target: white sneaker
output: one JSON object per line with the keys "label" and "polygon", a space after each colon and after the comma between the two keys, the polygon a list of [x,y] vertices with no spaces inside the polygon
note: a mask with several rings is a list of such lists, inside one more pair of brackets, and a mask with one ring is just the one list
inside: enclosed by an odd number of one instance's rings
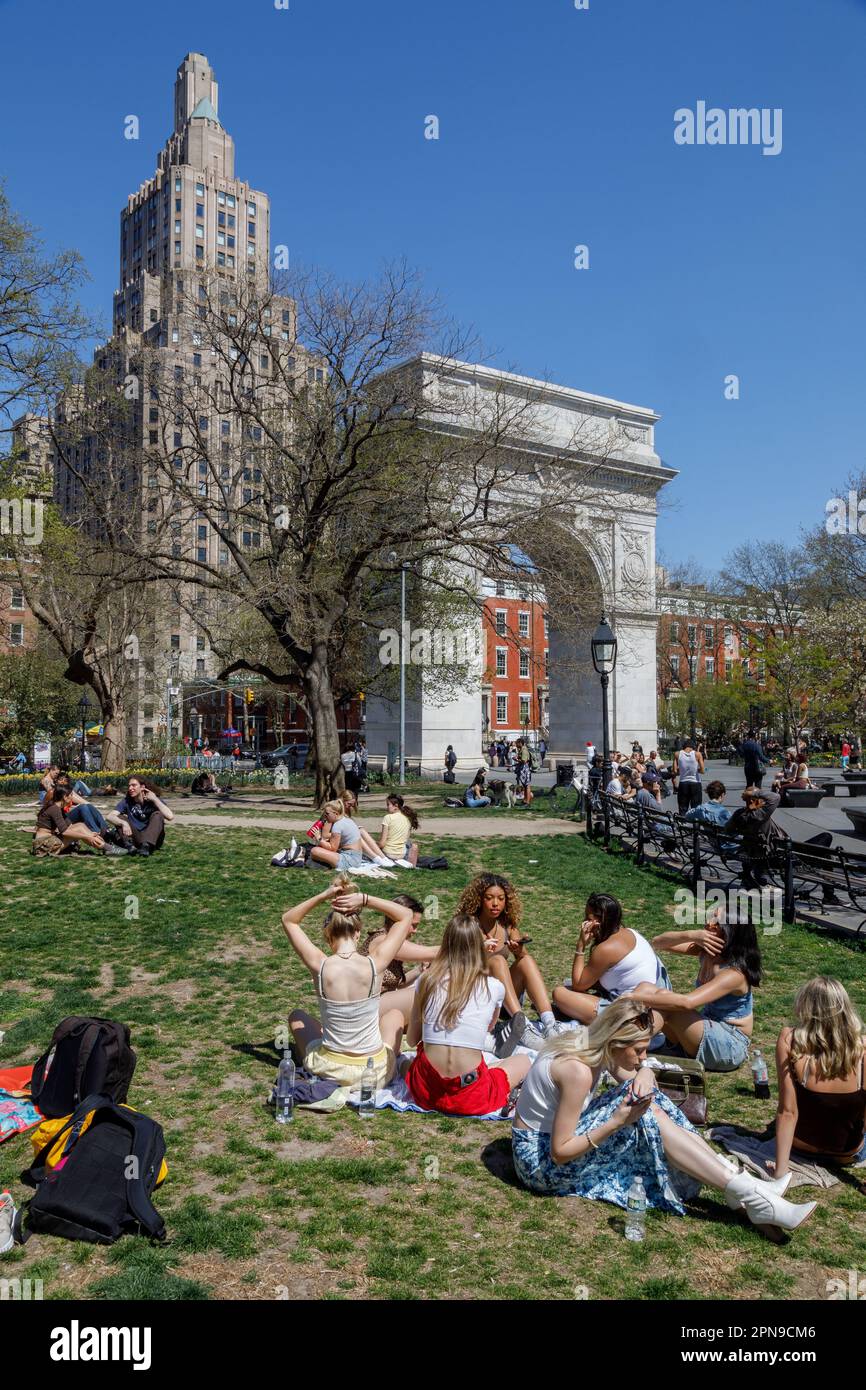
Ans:
{"label": "white sneaker", "polygon": [[13,1248],[14,1242],[13,1228],[17,1210],[11,1194],[7,1191],[3,1191],[0,1195],[0,1255],[4,1254]]}
{"label": "white sneaker", "polygon": [[288,857],[291,861],[297,856],[298,848],[298,844],[297,840],[293,835],[288,853]]}
{"label": "white sneaker", "polygon": [[407,869],[412,869],[415,867],[411,862],[404,858],[391,861],[396,866]]}
{"label": "white sneaker", "polygon": [[554,1037],[569,1033],[574,1030],[575,1024],[562,1021],[555,1021],[542,1030],[544,1034],[545,1039],[550,1039]]}

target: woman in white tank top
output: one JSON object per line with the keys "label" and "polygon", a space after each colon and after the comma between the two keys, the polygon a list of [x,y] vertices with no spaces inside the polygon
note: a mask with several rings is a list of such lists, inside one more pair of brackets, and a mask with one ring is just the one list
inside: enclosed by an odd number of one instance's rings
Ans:
{"label": "woman in white tank top", "polygon": [[[321,1020],[299,1008],[288,1016],[296,1057],[308,1070],[348,1086],[360,1082],[369,1058],[373,1058],[377,1085],[385,1085],[394,1072],[405,1020],[399,1008],[380,1012],[381,976],[405,942],[413,921],[409,907],[358,892],[348,878],[340,876],[327,890],[283,913],[282,922],[286,935],[313,978],[320,1003]],[[357,951],[362,929],[360,910],[366,906],[382,914],[392,923],[387,933],[371,944],[367,955]],[[324,935],[330,955],[311,941],[300,924],[310,910],[327,902],[333,906],[324,923]]]}
{"label": "woman in white tank top", "polygon": [[[608,1003],[648,979],[656,979],[660,988],[669,988],[666,973],[649,942],[638,931],[622,926],[622,908],[618,900],[609,894],[591,894],[585,906],[585,917],[578,940],[573,963],[571,986],[560,985],[553,992],[553,1002],[564,1016],[589,1024]],[[587,992],[594,987],[600,987],[606,998]],[[656,1031],[661,1031],[661,1016],[655,1013]],[[590,960],[585,959],[591,944]]]}

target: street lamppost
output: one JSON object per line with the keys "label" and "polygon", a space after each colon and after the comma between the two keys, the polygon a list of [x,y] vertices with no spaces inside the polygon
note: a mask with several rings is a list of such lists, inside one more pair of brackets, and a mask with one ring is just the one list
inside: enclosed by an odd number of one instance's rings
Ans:
{"label": "street lamppost", "polygon": [[194,754],[196,751],[196,744],[200,736],[200,730],[198,726],[198,710],[193,706],[189,708],[190,724],[190,729]]}
{"label": "street lamppost", "polygon": [[[400,656],[400,711],[399,734],[399,782],[401,786],[405,785],[405,727],[406,681],[405,623],[406,603],[406,571],[407,565],[404,560],[400,565],[401,581]],[[396,564],[398,557],[396,552],[391,552],[390,557],[391,564]]]}
{"label": "street lamppost", "polygon": [[90,706],[85,692],[83,693],[78,705],[81,723],[81,738],[80,769],[83,773],[86,769],[85,753],[86,741],[86,728]]}
{"label": "street lamppost", "polygon": [[690,733],[692,745],[695,746],[696,738],[696,716],[697,712],[694,703],[689,704],[688,711],[690,722]]}
{"label": "street lamppost", "polygon": [[617,653],[617,638],[603,614],[601,621],[591,640],[591,650],[593,665],[601,680],[602,694],[603,729],[603,767],[602,778],[604,790],[608,787],[612,774],[610,746],[608,699],[608,689],[611,675],[615,668]]}

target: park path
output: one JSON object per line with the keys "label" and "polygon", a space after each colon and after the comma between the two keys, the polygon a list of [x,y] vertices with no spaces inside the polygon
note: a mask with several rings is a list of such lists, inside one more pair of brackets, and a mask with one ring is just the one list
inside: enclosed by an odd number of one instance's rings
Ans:
{"label": "park path", "polygon": [[[583,827],[582,823],[551,817],[532,816],[522,819],[512,816],[481,815],[467,811],[464,815],[430,819],[417,838],[424,842],[446,836],[468,836],[483,838],[488,836],[523,837],[547,834],[577,834]],[[305,834],[310,824],[311,811],[297,815],[273,813],[266,815],[245,814],[239,815],[215,810],[204,814],[186,810],[184,804],[169,803],[175,814],[175,825],[201,826],[218,830],[252,828],[272,831],[281,835],[285,832]],[[0,810],[0,822],[18,824],[31,828],[35,821],[33,802],[22,803]],[[380,820],[361,816],[357,822],[376,837],[380,831]]]}

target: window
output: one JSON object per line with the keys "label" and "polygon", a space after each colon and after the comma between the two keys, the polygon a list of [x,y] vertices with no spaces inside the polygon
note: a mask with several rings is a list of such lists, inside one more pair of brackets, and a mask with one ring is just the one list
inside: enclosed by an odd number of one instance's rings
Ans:
{"label": "window", "polygon": [[505,610],[500,610],[496,609],[496,635],[505,635],[507,630],[506,625],[507,614]]}
{"label": "window", "polygon": [[679,626],[678,622],[671,622],[669,629],[669,639],[672,643],[678,641],[679,637]]}
{"label": "window", "polygon": [[207,559],[207,554],[206,547],[198,547],[196,551],[196,557],[198,562],[205,563]]}
{"label": "window", "polygon": [[696,625],[690,623],[687,628],[688,638],[688,643],[690,647],[694,646],[696,641]]}
{"label": "window", "polygon": [[549,650],[545,648],[544,655],[544,675],[546,680],[549,679]]}
{"label": "window", "polygon": [[10,626],[10,645],[14,647],[21,647],[24,643],[24,628],[22,623],[12,623]]}
{"label": "window", "polygon": [[495,584],[495,592],[496,596],[503,597],[505,596],[505,582],[499,579]]}
{"label": "window", "polygon": [[544,636],[545,640],[549,640],[550,632],[550,624],[549,615],[545,612],[543,617],[544,629]]}
{"label": "window", "polygon": [[178,256],[181,254],[181,245],[180,241],[175,241],[174,248],[174,254]]}
{"label": "window", "polygon": [[197,526],[197,538],[200,540],[207,540],[207,524],[201,524]]}
{"label": "window", "polygon": [[219,206],[225,206],[226,196],[224,191],[219,191],[217,196]]}
{"label": "window", "polygon": [[705,658],[705,675],[709,678],[713,678],[715,675],[715,661],[714,657],[709,656]]}
{"label": "window", "polygon": [[324,373],[323,369],[316,369],[316,381],[320,383],[324,381]]}
{"label": "window", "polygon": [[530,701],[531,697],[527,695],[520,695],[519,700],[519,719],[522,726],[528,725],[530,721]]}
{"label": "window", "polygon": [[729,683],[732,676],[732,669],[733,663],[731,659],[725,659],[725,681]]}
{"label": "window", "polygon": [[673,680],[678,682],[679,678],[679,655],[673,655],[669,657],[670,664],[671,676]]}
{"label": "window", "polygon": [[521,651],[519,655],[519,674],[520,678],[528,678],[530,674],[530,666],[529,653],[525,651]]}
{"label": "window", "polygon": [[694,657],[689,657],[689,677],[690,683],[694,683],[696,676],[697,659]]}
{"label": "window", "polygon": [[224,252],[218,250],[217,255],[217,262],[218,266],[226,266],[226,257]]}
{"label": "window", "polygon": [[177,198],[175,201],[175,212],[180,214],[182,206],[181,199]]}
{"label": "window", "polygon": [[171,334],[171,339],[173,343],[177,343],[179,340],[179,331],[177,328],[173,328]]}
{"label": "window", "polygon": [[180,193],[182,190],[182,179],[176,176],[174,185],[175,193]]}
{"label": "window", "polygon": [[227,225],[229,229],[234,230],[236,227],[236,219],[233,214],[229,214],[227,220]]}
{"label": "window", "polygon": [[204,198],[204,185],[200,183],[196,183],[195,189],[196,197],[200,198]]}
{"label": "window", "polygon": [[282,322],[285,326],[290,324],[290,311],[286,310],[282,310]]}
{"label": "window", "polygon": [[193,353],[193,365],[196,367],[202,367],[202,355],[199,353]]}
{"label": "window", "polygon": [[205,663],[204,659],[198,658],[196,661],[196,674],[203,675],[205,671]]}
{"label": "window", "polygon": [[253,202],[247,202],[247,213],[249,217],[253,218],[256,214],[256,204]]}
{"label": "window", "polygon": [[314,380],[314,370],[312,367],[308,367],[306,373],[306,379],[308,383],[312,383]]}
{"label": "window", "polygon": [[500,725],[507,725],[507,715],[508,697],[505,695],[497,695],[496,700],[496,723]]}
{"label": "window", "polygon": [[[204,261],[204,247],[198,244],[195,249],[196,251],[196,259]],[[200,309],[200,316],[205,317],[205,311]]]}
{"label": "window", "polygon": [[208,423],[209,425],[208,417],[204,416],[199,416],[198,419],[199,430],[206,431],[208,428]]}
{"label": "window", "polygon": [[520,611],[518,615],[518,632],[520,636],[529,636],[529,612]]}
{"label": "window", "polygon": [[221,433],[224,437],[230,435],[231,431],[231,425],[230,421],[226,420],[221,420]]}
{"label": "window", "polygon": [[222,231],[217,231],[217,246],[225,246],[226,242],[225,235]]}
{"label": "window", "polygon": [[172,634],[170,639],[171,649],[174,650],[180,650],[180,634]]}
{"label": "window", "polygon": [[25,606],[23,589],[17,587],[13,587],[11,593],[11,601],[10,606],[12,610],[18,611],[23,610]]}
{"label": "window", "polygon": [[204,226],[200,224],[196,224],[195,230],[195,234],[196,238],[200,240],[204,239]]}
{"label": "window", "polygon": [[149,430],[149,444],[156,445],[158,441],[158,430]]}
{"label": "window", "polygon": [[158,423],[158,409],[151,407],[149,410],[149,423]]}
{"label": "window", "polygon": [[205,639],[199,635],[196,639],[196,651],[205,651]]}
{"label": "window", "polygon": [[503,677],[507,676],[507,649],[503,648],[496,648],[496,676]]}
{"label": "window", "polygon": [[724,644],[727,649],[733,648],[733,627],[727,624],[724,629]]}
{"label": "window", "polygon": [[763,659],[759,659],[756,664],[756,675],[759,683],[764,683],[766,678],[766,664]]}
{"label": "window", "polygon": [[236,199],[234,195],[228,194],[226,200],[228,208],[235,208],[236,204]]}
{"label": "window", "polygon": [[712,625],[704,625],[704,646],[712,648],[714,644],[714,630]]}

